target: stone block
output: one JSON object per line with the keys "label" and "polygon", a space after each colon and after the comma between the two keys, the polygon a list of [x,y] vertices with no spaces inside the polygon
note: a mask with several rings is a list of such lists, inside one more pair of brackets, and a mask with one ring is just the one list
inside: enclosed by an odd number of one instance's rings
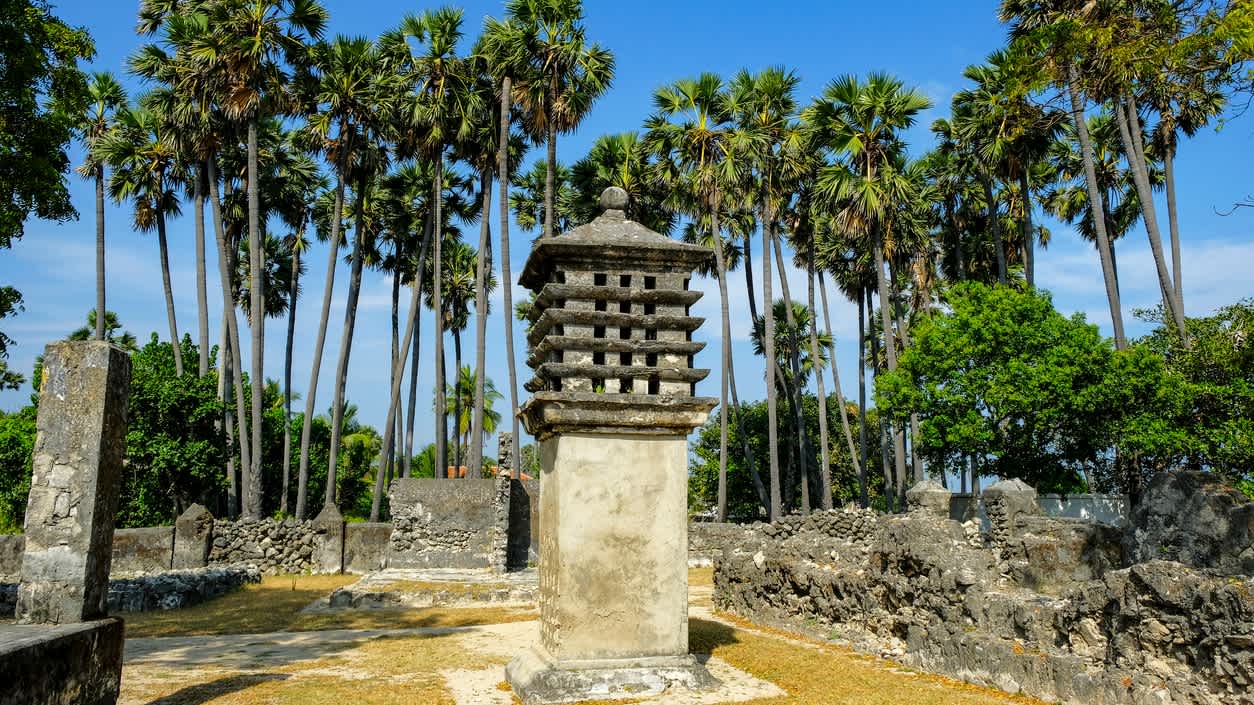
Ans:
{"label": "stone block", "polygon": [[385,566],[386,551],[392,528],[391,522],[364,522],[346,524],[344,539],[344,571],[354,573],[364,573],[379,570]]}
{"label": "stone block", "polygon": [[510,515],[509,519],[507,569],[520,569],[532,564],[537,564],[539,559],[539,516],[540,504],[539,495],[540,485],[538,480],[511,480]]}
{"label": "stone block", "polygon": [[313,564],[315,572],[326,573],[344,573],[345,521],[339,510],[333,505],[327,505],[312,522],[316,537],[313,552]]}
{"label": "stone block", "polygon": [[1018,516],[1039,514],[1040,510],[1036,500],[1037,494],[1035,489],[1018,479],[1000,481],[983,490],[982,499],[985,510],[990,522],[991,532],[996,543],[1003,544],[1015,533]]}
{"label": "stone block", "polygon": [[916,484],[906,491],[907,505],[910,511],[919,511],[943,518],[950,518],[950,502],[952,493],[935,480],[926,479]]}
{"label": "stone block", "polygon": [[123,650],[123,621],[117,618],[106,618],[101,620],[59,625],[0,625],[0,701],[6,705],[114,705],[119,695]]}
{"label": "stone block", "polygon": [[33,450],[33,474],[26,516],[24,555],[18,594],[17,619],[23,623],[60,623],[96,619],[106,615],[107,587],[124,454],[131,367],[129,355],[108,343],[62,341],[46,346],[35,443]]}
{"label": "stone block", "polygon": [[205,567],[208,563],[213,537],[214,517],[206,508],[199,504],[193,504],[176,519],[172,569],[188,569]]}
{"label": "stone block", "polygon": [[165,571],[171,568],[175,536],[174,526],[119,529],[114,532],[112,551],[111,573],[141,573]]}
{"label": "stone block", "polygon": [[25,541],[24,535],[19,534],[0,535],[0,582],[10,578],[15,584],[21,571]]}
{"label": "stone block", "polygon": [[496,509],[496,480],[491,478],[454,480],[422,478],[401,478],[392,483],[389,493],[393,530],[388,545],[387,564],[388,568],[430,568],[489,569],[493,564],[493,539],[497,520]]}

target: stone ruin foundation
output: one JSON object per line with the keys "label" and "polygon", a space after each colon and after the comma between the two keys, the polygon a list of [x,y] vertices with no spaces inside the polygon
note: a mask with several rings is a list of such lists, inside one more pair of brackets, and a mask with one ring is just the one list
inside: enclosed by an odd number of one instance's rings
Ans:
{"label": "stone ruin foundation", "polygon": [[695,383],[709,372],[692,368],[692,356],[704,346],[690,339],[702,320],[688,316],[688,308],[701,294],[687,289],[692,269],[712,257],[708,249],[675,242],[625,218],[626,192],[609,188],[602,196],[603,216],[564,235],[537,241],[519,281],[537,292],[529,362],[536,375],[525,387],[534,394],[521,411],[528,431],[537,437],[541,462],[539,601],[541,617],[540,645],[516,657],[506,668],[506,679],[526,705],[653,695],[672,687],[703,688],[716,684],[713,678],[688,652],[687,575],[687,435],[705,419],[715,400],[693,396]]}
{"label": "stone ruin foundation", "polygon": [[1163,473],[1152,482],[1126,531],[1108,525],[1040,516],[1033,489],[1017,481],[997,483],[985,490],[984,501],[992,527],[985,533],[974,520],[963,524],[948,518],[948,492],[928,481],[910,491],[908,514],[883,516],[868,510],[844,509],[740,528],[715,552],[715,606],[758,621],[836,641],[925,670],[1046,700],[1081,705],[1249,705],[1254,702],[1254,583],[1247,562],[1254,553],[1254,503],[1202,473]]}

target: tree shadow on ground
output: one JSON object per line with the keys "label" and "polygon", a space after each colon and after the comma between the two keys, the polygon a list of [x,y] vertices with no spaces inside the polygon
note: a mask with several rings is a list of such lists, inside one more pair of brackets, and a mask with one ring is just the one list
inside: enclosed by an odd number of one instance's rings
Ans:
{"label": "tree shadow on ground", "polygon": [[734,629],[726,624],[710,620],[695,618],[689,618],[689,632],[690,652],[697,654],[710,654],[716,647],[731,645],[739,642]]}
{"label": "tree shadow on ground", "polygon": [[290,675],[278,673],[254,673],[229,676],[204,683],[200,683],[183,688],[175,692],[151,701],[145,705],[200,705],[221,696],[240,691],[262,683],[289,679]]}

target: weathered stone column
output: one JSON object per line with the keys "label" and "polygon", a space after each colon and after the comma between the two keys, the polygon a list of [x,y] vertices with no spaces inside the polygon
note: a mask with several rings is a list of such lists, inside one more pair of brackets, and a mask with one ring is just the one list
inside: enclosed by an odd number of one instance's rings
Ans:
{"label": "weathered stone column", "polygon": [[709,249],[675,242],[625,218],[626,193],[610,188],[602,197],[603,216],[564,235],[536,242],[520,281],[537,292],[529,362],[537,376],[525,386],[534,393],[521,410],[528,431],[538,439],[541,467],[540,644],[508,664],[506,678],[526,705],[652,695],[672,687],[703,688],[715,681],[688,652],[687,603],[687,435],[704,421],[716,400],[693,396],[694,385],[709,372],[692,368],[692,356],[704,346],[690,338],[702,319],[687,316],[688,307],[701,297],[686,287],[693,268],[712,259]]}
{"label": "weathered stone column", "polygon": [[130,358],[124,351],[104,342],[64,342],[48,344],[45,352],[33,460],[33,474],[25,522],[25,549],[15,615],[19,623],[65,623],[92,620],[106,616],[108,579],[122,473],[131,367]]}
{"label": "weathered stone column", "polygon": [[313,562],[315,572],[333,574],[344,573],[345,520],[339,510],[333,505],[326,505],[312,522],[316,535]]}
{"label": "weathered stone column", "polygon": [[177,569],[201,568],[206,566],[212,546],[212,538],[214,517],[206,508],[199,504],[193,504],[176,519],[172,568]]}

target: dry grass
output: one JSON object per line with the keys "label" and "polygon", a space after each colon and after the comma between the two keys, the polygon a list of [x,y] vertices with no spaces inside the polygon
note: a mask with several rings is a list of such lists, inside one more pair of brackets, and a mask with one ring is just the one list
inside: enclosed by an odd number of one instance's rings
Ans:
{"label": "dry grass", "polygon": [[[905,667],[823,642],[754,626],[751,631],[708,620],[694,619],[689,621],[691,646],[693,653],[709,653],[759,678],[775,683],[788,692],[788,696],[750,701],[747,705],[922,705],[1043,705],[1041,701],[968,684],[946,677],[919,673]],[[747,621],[731,619],[735,623],[750,626]]]}
{"label": "dry grass", "polygon": [[420,627],[453,627],[520,621],[536,618],[531,610],[512,608],[340,610],[302,614],[301,610],[316,599],[327,596],[333,590],[356,581],[358,576],[345,575],[264,576],[262,582],[196,606],[177,610],[141,613],[125,616],[127,638],[263,633],[281,631],[310,631],[334,629],[396,629]]}
{"label": "dry grass", "polygon": [[704,568],[690,568],[688,572],[688,581],[690,587],[713,587],[713,567],[706,567]]}

